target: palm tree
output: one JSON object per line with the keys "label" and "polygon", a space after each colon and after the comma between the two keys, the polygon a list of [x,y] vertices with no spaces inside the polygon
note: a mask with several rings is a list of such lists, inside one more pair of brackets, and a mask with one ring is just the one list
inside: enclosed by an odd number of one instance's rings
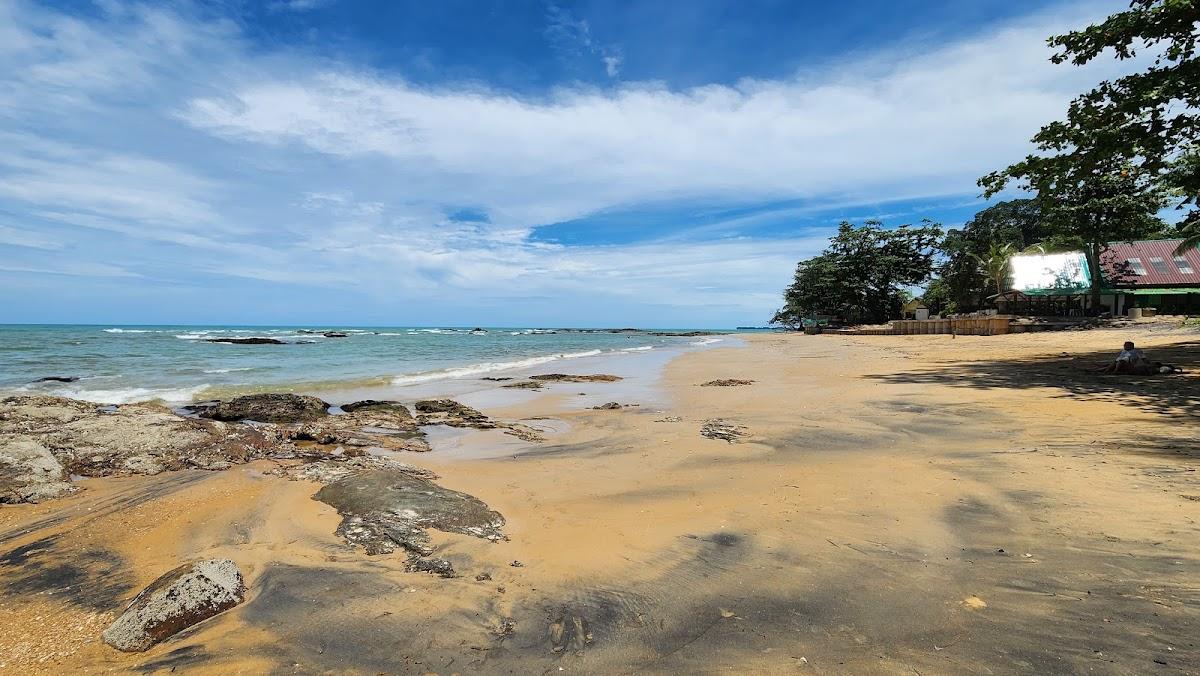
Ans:
{"label": "palm tree", "polygon": [[978,262],[979,270],[990,282],[994,283],[997,294],[1004,292],[1003,287],[1009,276],[1009,262],[1015,251],[1015,247],[1010,243],[1002,244],[992,243],[984,257],[972,253],[971,256]]}

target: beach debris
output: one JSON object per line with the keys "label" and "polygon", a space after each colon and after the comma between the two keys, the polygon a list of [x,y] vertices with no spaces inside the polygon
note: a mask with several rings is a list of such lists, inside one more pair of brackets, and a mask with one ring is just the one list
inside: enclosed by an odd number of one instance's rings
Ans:
{"label": "beach debris", "polygon": [[213,338],[206,338],[202,339],[203,342],[216,343],[221,343],[245,345],[280,345],[287,344],[287,342],[279,339],[266,337],[217,337]]}
{"label": "beach debris", "polygon": [[549,374],[534,375],[530,376],[530,380],[552,382],[569,382],[574,383],[597,382],[616,382],[624,379],[619,376],[608,374],[574,375],[569,374],[553,373]]}
{"label": "beach debris", "polygon": [[609,402],[604,404],[592,407],[594,411],[595,410],[618,410],[623,408],[622,404],[615,402]]}
{"label": "beach debris", "polygon": [[711,439],[719,440],[723,440],[731,443],[737,440],[750,436],[749,433],[744,426],[733,424],[721,419],[711,419],[704,422],[700,432],[701,435]]}
{"label": "beach debris", "polygon": [[700,386],[705,387],[724,387],[745,386],[754,384],[755,380],[733,379],[719,379],[703,382]]}
{"label": "beach debris", "polygon": [[[349,474],[323,486],[312,498],[334,507],[343,518],[335,532],[350,544],[362,546],[368,555],[392,553],[398,547],[417,557],[429,557],[434,551],[427,529],[433,529],[496,541],[504,538],[501,529],[505,522],[503,517],[473,496],[448,489],[412,472],[388,468],[363,471]],[[409,566],[423,566],[410,558]]]}
{"label": "beach debris", "polygon": [[509,565],[512,567],[518,568],[520,567],[524,567],[524,565],[521,561],[517,560],[513,560]]}
{"label": "beach debris", "polygon": [[537,381],[520,381],[522,382],[511,383],[503,385],[500,387],[514,389],[524,389],[539,390],[544,387],[544,383]]}
{"label": "beach debris", "polygon": [[978,610],[987,608],[988,604],[982,599],[974,595],[972,595],[965,598],[961,604],[972,610]]}
{"label": "beach debris", "polygon": [[0,503],[35,503],[69,494],[78,489],[71,484],[69,475],[51,451],[35,439],[13,435],[0,435]]}
{"label": "beach debris", "polygon": [[498,636],[503,637],[512,635],[515,631],[516,627],[516,623],[514,619],[509,617],[505,617],[500,620],[498,625],[495,630],[495,634]]}
{"label": "beach debris", "polygon": [[683,418],[681,416],[674,415],[670,416],[666,416],[666,417],[654,420],[654,422],[665,423],[677,423],[682,422]]}
{"label": "beach debris", "polygon": [[90,477],[156,473],[187,468],[218,470],[255,459],[290,452],[290,446],[273,429],[261,429],[246,425],[183,417],[160,405],[138,404],[102,407],[93,403],[59,397],[29,395],[0,398],[0,481],[9,500],[40,500],[70,492],[57,485],[64,479],[39,449],[44,447],[67,475]]}
{"label": "beach debris", "polygon": [[113,647],[126,652],[142,652],[161,641],[243,602],[246,589],[241,572],[233,561],[228,559],[212,559],[185,564],[159,577],[132,600],[122,615],[103,632],[103,640]]}
{"label": "beach debris", "polygon": [[315,397],[288,393],[268,393],[240,396],[228,401],[206,402],[183,407],[203,418],[225,421],[251,420],[260,422],[283,423],[310,421],[327,415],[330,404]]}
{"label": "beach debris", "polygon": [[32,383],[59,382],[57,383],[70,383],[78,381],[80,377],[74,376],[46,376],[32,381]]}
{"label": "beach debris", "polygon": [[482,572],[475,576],[475,580],[480,582],[487,581],[491,581],[492,577],[490,573],[486,572]]}

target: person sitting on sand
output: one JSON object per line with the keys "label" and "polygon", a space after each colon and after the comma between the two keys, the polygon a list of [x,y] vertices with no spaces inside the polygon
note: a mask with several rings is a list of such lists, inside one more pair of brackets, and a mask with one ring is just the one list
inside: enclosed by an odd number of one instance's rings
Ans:
{"label": "person sitting on sand", "polygon": [[1155,372],[1155,369],[1146,358],[1142,350],[1136,348],[1132,341],[1127,341],[1123,344],[1123,348],[1116,358],[1114,362],[1104,368],[1104,372],[1113,374],[1136,375],[1148,375]]}

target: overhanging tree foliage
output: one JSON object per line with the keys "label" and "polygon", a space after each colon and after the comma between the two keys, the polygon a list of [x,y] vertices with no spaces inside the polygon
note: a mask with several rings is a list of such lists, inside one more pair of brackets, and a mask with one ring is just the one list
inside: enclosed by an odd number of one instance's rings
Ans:
{"label": "overhanging tree foliage", "polygon": [[927,220],[916,226],[907,225],[887,230],[880,221],[870,220],[859,227],[843,221],[827,248],[819,255],[798,264],[793,284],[785,290],[783,307],[774,316],[772,323],[798,327],[805,319],[819,315],[836,316],[853,323],[880,322],[899,316],[908,288],[927,282],[933,273],[935,256],[942,233],[940,225]]}
{"label": "overhanging tree foliage", "polygon": [[1045,221],[1057,241],[1078,243],[1087,256],[1092,279],[1092,308],[1098,308],[1101,287],[1100,260],[1107,242],[1136,239],[1164,229],[1155,214],[1169,204],[1169,194],[1195,204],[1197,182],[1194,169],[1180,161],[1196,152],[1200,73],[1195,56],[1200,5],[1192,0],[1133,0],[1129,9],[1086,29],[1050,38],[1050,45],[1059,49],[1051,60],[1084,65],[1111,47],[1119,59],[1133,58],[1141,48],[1161,48],[1148,70],[1104,83],[1075,99],[1068,108],[1066,119],[1046,125],[1033,137],[1039,153],[979,180],[987,196],[995,195],[1014,180],[1023,189],[1036,192]]}

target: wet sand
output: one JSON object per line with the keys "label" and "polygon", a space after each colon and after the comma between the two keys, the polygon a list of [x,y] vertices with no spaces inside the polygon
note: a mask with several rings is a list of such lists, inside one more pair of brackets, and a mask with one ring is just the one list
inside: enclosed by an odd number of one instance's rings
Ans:
{"label": "wet sand", "polygon": [[[484,411],[506,421],[548,418],[548,441],[529,445],[488,431],[434,437],[434,452],[401,458],[440,474],[439,485],[480,498],[507,519],[502,543],[431,530],[438,556],[451,561],[462,576],[452,579],[405,571],[403,554],[368,556],[333,534],[340,520],[334,508],[311,499],[319,484],[266,475],[276,464],[264,461],[227,470],[85,481],[86,492],[60,501],[0,508],[0,670],[8,673],[109,671],[215,673],[957,673],[1200,673],[1200,452],[1195,443],[1200,402],[1200,338],[1178,332],[1135,329],[988,337],[869,337],[756,335],[743,345],[685,354],[668,363],[647,405],[611,411],[585,408],[601,400],[625,401],[643,390],[560,384]],[[99,642],[99,632],[138,590],[184,559],[226,556],[239,563],[250,589],[247,602],[141,654],[122,654]],[[1125,339],[1189,373],[1163,378],[1111,378],[1084,370],[1112,357]],[[733,443],[703,438],[699,428],[714,417],[745,427],[750,436]],[[722,377],[755,380],[746,387],[698,387]]]}

